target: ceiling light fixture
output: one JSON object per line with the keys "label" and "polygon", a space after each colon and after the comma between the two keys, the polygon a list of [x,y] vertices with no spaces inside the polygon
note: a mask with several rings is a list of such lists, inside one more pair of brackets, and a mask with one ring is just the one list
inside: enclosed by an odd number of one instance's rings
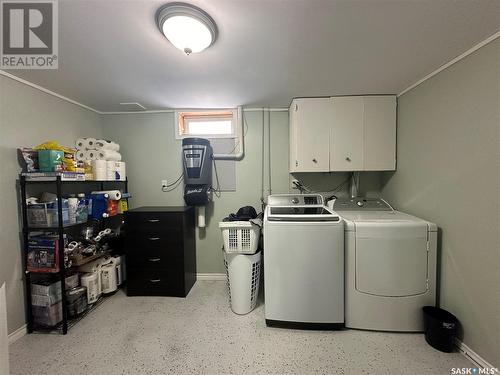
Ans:
{"label": "ceiling light fixture", "polygon": [[216,40],[218,33],[217,27],[213,19],[206,12],[199,8],[189,4],[176,2],[166,4],[159,9],[156,16],[157,23],[160,30],[173,45],[188,55],[202,51],[212,45]]}

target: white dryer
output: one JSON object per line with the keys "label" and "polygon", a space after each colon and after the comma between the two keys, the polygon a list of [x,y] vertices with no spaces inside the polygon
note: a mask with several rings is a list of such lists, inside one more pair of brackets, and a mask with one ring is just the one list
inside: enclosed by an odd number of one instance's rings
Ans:
{"label": "white dryer", "polygon": [[332,207],[345,220],[346,283],[345,316],[345,326],[352,328],[387,331],[423,331],[423,322],[422,307],[426,305],[434,305],[436,298],[436,269],[437,225],[404,213],[396,211],[383,199],[361,198],[337,199]]}

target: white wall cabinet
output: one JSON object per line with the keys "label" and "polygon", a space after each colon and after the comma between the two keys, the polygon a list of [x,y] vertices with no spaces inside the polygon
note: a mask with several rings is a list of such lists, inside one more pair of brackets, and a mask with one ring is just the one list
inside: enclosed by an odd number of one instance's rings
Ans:
{"label": "white wall cabinet", "polygon": [[291,123],[290,134],[290,168],[295,172],[329,172],[329,140],[328,136],[330,129],[330,120],[332,116],[331,98],[303,98],[294,100],[290,108],[290,119]]}
{"label": "white wall cabinet", "polygon": [[290,172],[358,171],[371,171],[394,170],[396,161],[396,96],[350,96],[348,97],[314,98],[301,98],[293,100],[290,109]]}

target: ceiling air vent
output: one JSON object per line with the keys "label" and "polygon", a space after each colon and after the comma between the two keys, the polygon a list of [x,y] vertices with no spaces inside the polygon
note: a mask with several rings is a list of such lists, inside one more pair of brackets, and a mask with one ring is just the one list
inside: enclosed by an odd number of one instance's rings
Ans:
{"label": "ceiling air vent", "polygon": [[132,111],[130,112],[139,111],[145,111],[146,109],[147,108],[137,102],[122,102],[124,103],[119,103],[123,110],[126,111]]}

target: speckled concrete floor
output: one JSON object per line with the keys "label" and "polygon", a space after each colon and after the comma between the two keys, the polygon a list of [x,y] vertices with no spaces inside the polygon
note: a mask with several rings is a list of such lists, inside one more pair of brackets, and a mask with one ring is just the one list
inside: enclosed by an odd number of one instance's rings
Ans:
{"label": "speckled concrete floor", "polygon": [[331,332],[291,330],[265,327],[263,304],[246,316],[233,315],[228,306],[225,285],[223,281],[199,281],[186,299],[147,297],[128,298],[121,292],[117,293],[71,330],[67,336],[49,335],[27,335],[10,346],[11,375],[44,374],[58,375],[171,374],[402,374],[449,374],[452,367],[471,367],[470,363],[459,353],[443,354],[429,347],[421,334],[398,334],[349,330]]}

